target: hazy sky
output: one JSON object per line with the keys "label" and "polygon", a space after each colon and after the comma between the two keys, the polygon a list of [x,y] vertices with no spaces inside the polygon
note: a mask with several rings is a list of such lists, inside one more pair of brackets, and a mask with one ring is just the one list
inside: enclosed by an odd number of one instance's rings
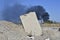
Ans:
{"label": "hazy sky", "polygon": [[50,15],[50,19],[54,21],[60,22],[60,0],[0,0],[0,19],[2,19],[2,18],[1,14],[2,15],[1,11],[3,10],[5,6],[10,5],[12,5],[17,2],[18,3],[25,5],[29,7],[29,6],[40,5],[44,7],[49,14]]}

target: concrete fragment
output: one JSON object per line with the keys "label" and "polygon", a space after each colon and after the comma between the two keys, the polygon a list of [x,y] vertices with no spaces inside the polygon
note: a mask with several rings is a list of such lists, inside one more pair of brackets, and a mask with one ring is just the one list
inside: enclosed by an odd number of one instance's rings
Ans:
{"label": "concrete fragment", "polygon": [[24,27],[25,31],[26,32],[30,34],[38,36],[42,34],[42,30],[40,25],[37,19],[36,13],[34,12],[30,12],[30,13],[20,16],[22,23]]}

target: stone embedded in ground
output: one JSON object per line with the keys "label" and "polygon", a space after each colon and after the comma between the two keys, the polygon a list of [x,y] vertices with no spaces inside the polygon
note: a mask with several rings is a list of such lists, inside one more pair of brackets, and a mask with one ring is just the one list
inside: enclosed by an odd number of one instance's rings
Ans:
{"label": "stone embedded in ground", "polygon": [[25,31],[26,32],[30,34],[38,36],[42,34],[42,30],[40,25],[37,19],[36,13],[34,12],[30,12],[30,13],[20,16],[22,23],[24,27]]}

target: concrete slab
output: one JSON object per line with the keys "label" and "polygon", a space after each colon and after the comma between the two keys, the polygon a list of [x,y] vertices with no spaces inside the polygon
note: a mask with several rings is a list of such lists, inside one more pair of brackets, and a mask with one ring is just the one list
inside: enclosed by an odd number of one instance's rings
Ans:
{"label": "concrete slab", "polygon": [[23,15],[20,16],[22,23],[24,27],[25,31],[26,32],[30,34],[38,36],[42,34],[42,30],[40,25],[37,19],[36,13],[34,12],[30,12],[30,13]]}

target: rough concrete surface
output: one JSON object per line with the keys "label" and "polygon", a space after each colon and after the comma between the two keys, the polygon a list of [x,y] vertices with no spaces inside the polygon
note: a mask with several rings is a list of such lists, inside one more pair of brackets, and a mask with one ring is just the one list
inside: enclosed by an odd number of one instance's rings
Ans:
{"label": "rough concrete surface", "polygon": [[[24,30],[22,26],[23,25],[18,25],[11,22],[4,21],[0,21],[0,40],[33,40],[27,37],[28,34],[24,31]],[[51,40],[60,40],[60,31],[58,31],[59,27],[42,27],[43,34],[40,36],[34,36],[34,40],[44,40],[48,38]]]}
{"label": "rough concrete surface", "polygon": [[[30,13],[20,16],[20,17],[25,30],[25,32],[29,32],[27,33],[38,36],[42,34],[42,30],[37,18],[36,13],[34,12],[28,12]],[[33,17],[32,18],[32,16],[33,16]]]}

